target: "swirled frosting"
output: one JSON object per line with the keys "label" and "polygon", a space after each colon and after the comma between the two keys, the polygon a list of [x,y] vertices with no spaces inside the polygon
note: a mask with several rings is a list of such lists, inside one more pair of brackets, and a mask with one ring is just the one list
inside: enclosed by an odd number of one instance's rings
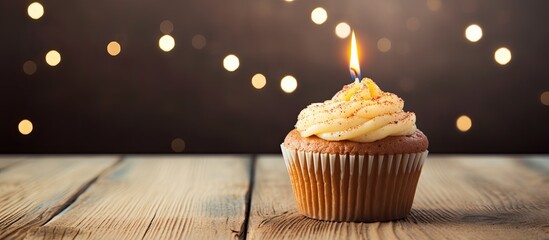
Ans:
{"label": "swirled frosting", "polygon": [[413,134],[417,129],[415,124],[416,118],[414,112],[403,112],[404,101],[396,95],[392,93],[382,91],[372,79],[364,78],[361,82],[357,82],[344,86],[342,90],[335,94],[333,98],[322,103],[313,103],[301,111],[295,126],[302,137],[308,137],[314,135],[325,140],[332,141],[348,140],[358,142],[373,142],[384,138],[388,136],[400,136]]}

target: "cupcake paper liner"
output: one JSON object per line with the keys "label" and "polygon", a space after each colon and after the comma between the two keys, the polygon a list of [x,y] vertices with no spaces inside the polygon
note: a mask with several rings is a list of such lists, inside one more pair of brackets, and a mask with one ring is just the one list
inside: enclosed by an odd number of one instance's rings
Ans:
{"label": "cupcake paper liner", "polygon": [[388,221],[403,218],[410,212],[417,184],[425,158],[427,157],[428,151],[406,154],[382,155],[365,155],[333,154],[301,151],[285,148],[282,143],[281,149],[290,178],[294,194],[299,212],[310,218],[332,221],[348,221],[365,222]]}

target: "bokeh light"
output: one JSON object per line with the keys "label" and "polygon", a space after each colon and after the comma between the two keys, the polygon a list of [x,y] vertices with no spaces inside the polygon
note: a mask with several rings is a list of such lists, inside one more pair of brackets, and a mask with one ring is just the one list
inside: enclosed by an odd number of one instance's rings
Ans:
{"label": "bokeh light", "polygon": [[111,41],[107,46],[107,52],[112,56],[117,56],[121,51],[121,47],[119,43],[115,41]]}
{"label": "bokeh light", "polygon": [[175,46],[175,39],[170,35],[163,35],[159,40],[159,45],[160,49],[164,51],[164,52],[168,52],[172,50]]}
{"label": "bokeh light", "polygon": [[391,41],[387,38],[382,38],[377,41],[377,47],[379,51],[384,52],[388,52],[391,48]]}
{"label": "bokeh light", "polygon": [[171,148],[173,152],[183,152],[185,150],[186,144],[184,140],[180,138],[176,138],[172,140],[171,144]]}
{"label": "bokeh light", "polygon": [[35,62],[30,60],[27,60],[23,65],[23,72],[28,75],[30,75],[34,74],[37,70],[37,66]]}
{"label": "bokeh light", "polygon": [[509,63],[510,62],[512,57],[511,52],[508,48],[504,47],[501,47],[495,51],[494,56],[495,61],[501,65],[505,65]]}
{"label": "bokeh light", "polygon": [[257,89],[262,89],[266,84],[266,78],[263,74],[259,73],[256,73],[252,78],[251,82],[253,87]]}
{"label": "bokeh light", "polygon": [[351,28],[347,23],[343,22],[342,22],[338,24],[335,29],[335,33],[339,38],[343,39],[347,38],[350,34],[351,32]]}
{"label": "bokeh light", "polygon": [[413,17],[406,19],[406,28],[411,31],[416,31],[420,28],[421,24],[418,18]]}
{"label": "bokeh light", "polygon": [[282,90],[287,93],[291,93],[295,91],[297,87],[297,82],[296,78],[290,75],[287,75],[281,79],[280,85]]}
{"label": "bokeh light", "polygon": [[437,11],[441,8],[442,2],[439,0],[427,0],[426,2],[428,9],[432,10],[430,11],[435,11],[435,12]]}
{"label": "bokeh light", "polygon": [[172,22],[168,20],[165,20],[161,22],[160,27],[160,31],[164,34],[170,34],[173,30],[174,27]]}
{"label": "bokeh light", "polygon": [[223,61],[223,65],[226,70],[230,72],[237,70],[240,64],[239,59],[236,55],[232,54],[230,54],[225,57]]}
{"label": "bokeh light", "polygon": [[483,34],[481,27],[476,24],[471,24],[473,25],[470,25],[466,28],[465,35],[468,40],[472,42],[476,42],[480,40],[482,38]]}
{"label": "bokeh light", "polygon": [[466,115],[461,115],[456,121],[456,126],[458,130],[462,132],[466,132],[470,130],[472,126],[472,122],[471,118]]}
{"label": "bokeh light", "polygon": [[61,61],[61,56],[59,52],[55,50],[52,50],[48,52],[45,57],[46,63],[51,66],[57,66]]}
{"label": "bokeh light", "polygon": [[[150,144],[143,148],[133,144],[128,134],[119,134],[106,142],[90,128],[79,137],[91,143],[84,149],[77,146],[66,151],[92,151],[125,149],[131,151],[172,152],[171,144],[177,137],[190,146],[182,152],[227,151],[276,151],[271,145],[255,144],[250,136],[242,136],[233,148],[209,145],[194,127],[179,132],[173,125],[190,126],[196,123],[218,127],[210,122],[183,118],[185,114],[201,109],[216,111],[219,116],[234,117],[230,121],[248,120],[254,122],[273,119],[244,110],[263,108],[275,109],[288,100],[303,104],[325,100],[338,90],[332,88],[348,83],[348,46],[353,30],[365,37],[358,42],[363,48],[364,65],[375,81],[389,81],[384,88],[410,96],[417,95],[415,112],[426,112],[425,104],[430,98],[421,92],[447,88],[467,89],[468,81],[438,81],[441,75],[424,66],[435,66],[449,76],[459,76],[466,69],[471,81],[482,82],[483,86],[504,86],[481,94],[470,95],[470,102],[513,94],[515,103],[507,107],[517,116],[502,120],[501,125],[512,125],[523,116],[531,119],[526,136],[533,139],[541,137],[535,130],[549,127],[544,118],[549,106],[549,80],[542,69],[549,61],[542,40],[546,37],[537,10],[543,12],[542,3],[522,4],[507,1],[501,6],[489,6],[478,0],[455,2],[440,0],[422,0],[418,2],[358,2],[344,3],[283,0],[266,3],[235,2],[219,4],[228,11],[215,11],[203,14],[210,5],[199,1],[181,5],[174,2],[140,2],[138,7],[146,12],[124,11],[133,5],[126,2],[114,2],[105,6],[75,2],[65,6],[42,0],[8,1],[4,4],[6,15],[5,66],[3,96],[13,102],[5,114],[4,125],[9,132],[3,144],[14,151],[33,152],[48,146],[41,134],[56,133],[53,139],[63,145],[74,126],[67,120],[77,116],[101,116],[107,114],[118,123],[129,117],[135,119],[136,128],[147,130],[147,124],[163,125],[150,140],[161,144]],[[426,132],[454,132],[445,138],[432,136],[439,143],[433,151],[452,152],[452,141],[472,134],[480,139],[492,136],[486,125],[492,115],[477,108],[459,108],[457,112],[447,108],[442,114],[450,117],[439,124],[428,124]],[[543,151],[539,145],[498,140],[496,152]],[[67,113],[57,111],[59,96],[66,95],[66,102],[83,95],[94,104],[85,104]],[[231,101],[221,106],[197,100],[203,91],[225,97]],[[23,119],[31,120],[38,130],[24,137],[16,128]],[[221,127],[210,132],[207,139],[219,132],[219,138],[230,139],[232,132]],[[465,152],[483,152],[481,148],[467,141],[459,148]],[[471,122],[469,127],[458,127],[458,118],[462,115]],[[344,80],[314,81],[315,77],[328,75]],[[82,117],[82,124],[97,126],[92,118]],[[260,136],[277,135],[273,129],[264,129]],[[445,105],[459,105],[459,100],[447,98]],[[167,112],[178,116],[168,119],[156,118]],[[392,80],[375,79],[375,75],[391,75]],[[152,114],[141,116],[135,109],[144,109]],[[216,82],[231,88],[210,88]],[[235,107],[245,115],[232,115]],[[15,145],[27,141],[33,137],[32,144]],[[106,129],[105,133],[115,136],[117,132]],[[524,76],[530,77],[527,83],[520,82]],[[310,100],[315,88],[320,92]],[[473,116],[475,120],[475,129],[471,129]],[[64,151],[58,145],[53,151]],[[48,122],[64,122],[64,126]],[[57,113],[45,116],[41,112]],[[113,17],[121,21],[107,21]],[[509,133],[521,135],[519,130]]]}
{"label": "bokeh light", "polygon": [[540,100],[543,105],[549,106],[549,91],[546,91],[542,93],[540,97]]}
{"label": "bokeh light", "polygon": [[311,18],[314,23],[319,25],[322,24],[326,21],[328,16],[326,11],[325,9],[321,7],[316,7],[311,13]]}
{"label": "bokeh light", "polygon": [[43,5],[38,2],[33,2],[28,6],[27,11],[28,14],[31,18],[36,20],[42,17],[44,13],[44,10]]}
{"label": "bokeh light", "polygon": [[201,49],[205,47],[206,43],[206,39],[203,35],[199,34],[193,36],[192,41],[191,40],[192,46],[196,49]]}
{"label": "bokeh light", "polygon": [[20,121],[18,125],[18,129],[19,131],[22,135],[26,135],[30,134],[33,130],[33,125],[31,121],[27,119],[23,119],[25,120]]}

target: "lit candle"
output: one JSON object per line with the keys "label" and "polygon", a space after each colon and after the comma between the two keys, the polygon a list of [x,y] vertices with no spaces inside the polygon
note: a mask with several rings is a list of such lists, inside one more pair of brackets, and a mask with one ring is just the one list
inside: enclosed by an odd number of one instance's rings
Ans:
{"label": "lit candle", "polygon": [[353,80],[357,83],[359,82],[361,78],[360,67],[358,58],[358,54],[356,40],[354,31],[353,29],[351,41],[351,47],[350,66],[350,73]]}

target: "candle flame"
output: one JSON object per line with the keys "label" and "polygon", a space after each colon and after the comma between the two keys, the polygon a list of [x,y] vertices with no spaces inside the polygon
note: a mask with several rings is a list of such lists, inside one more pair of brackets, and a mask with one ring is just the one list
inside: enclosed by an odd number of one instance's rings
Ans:
{"label": "candle flame", "polygon": [[360,68],[358,57],[358,53],[355,35],[354,30],[353,30],[352,34],[351,43],[351,47],[350,66],[349,64],[351,76],[355,82],[359,81],[361,77]]}

